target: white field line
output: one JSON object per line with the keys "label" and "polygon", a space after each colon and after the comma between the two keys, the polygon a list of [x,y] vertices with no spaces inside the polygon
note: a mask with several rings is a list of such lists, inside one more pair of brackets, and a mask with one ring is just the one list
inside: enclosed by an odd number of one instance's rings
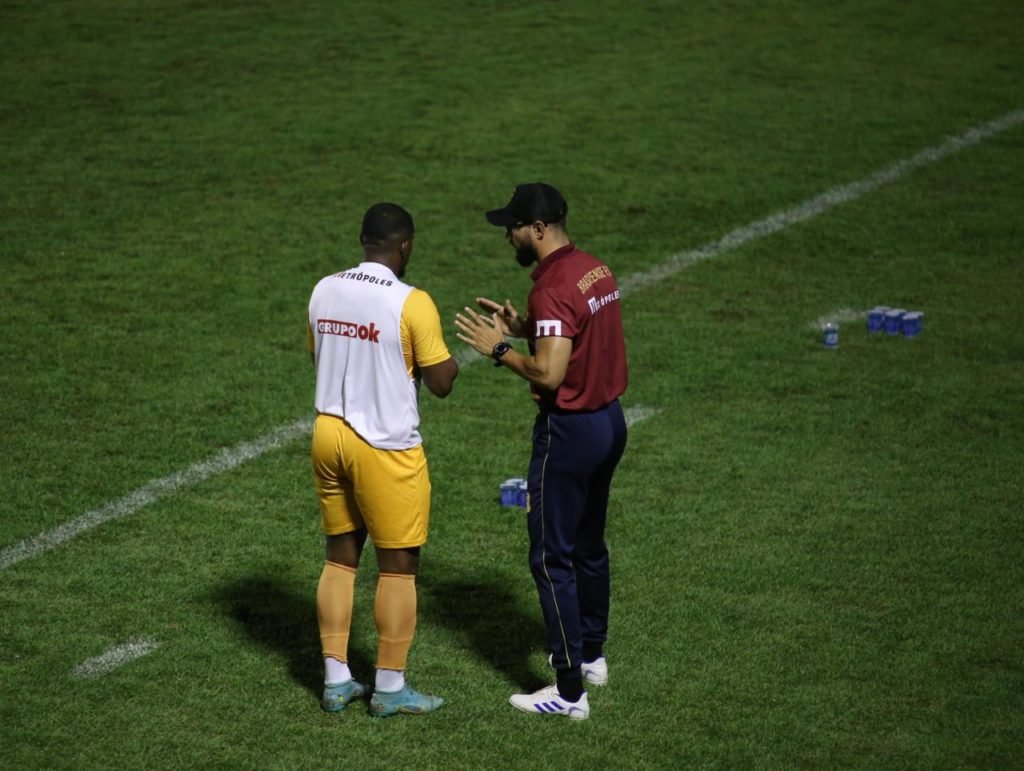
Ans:
{"label": "white field line", "polygon": [[475,362],[484,360],[483,355],[478,353],[476,350],[468,346],[464,345],[453,354],[453,355],[460,368],[464,367]]}
{"label": "white field line", "polygon": [[[855,200],[883,185],[895,182],[913,171],[980,143],[1024,122],[1024,110],[1017,110],[967,131],[880,170],[857,182],[835,188],[796,206],[734,230],[717,240],[701,247],[676,254],[645,271],[627,276],[618,283],[623,294],[657,283],[684,269],[744,244],[773,234],[791,225],[813,218],[841,204]],[[239,445],[185,470],[151,482],[128,495],[54,529],[4,548],[0,553],[0,570],[62,544],[89,529],[110,520],[124,517],[160,498],[197,483],[215,474],[235,467],[308,432],[311,421],[304,419],[275,430],[255,441]],[[461,366],[483,358],[468,348],[455,354]]]}
{"label": "white field line", "polygon": [[823,330],[826,325],[830,323],[837,324],[855,321],[866,318],[867,314],[867,310],[857,310],[845,307],[836,309],[821,317],[810,324],[814,329]]}
{"label": "white field line", "polygon": [[631,407],[625,408],[623,412],[627,426],[631,427],[634,425],[658,414],[661,410],[638,405]]}
{"label": "white field line", "polygon": [[732,249],[775,233],[785,228],[817,216],[841,204],[853,201],[882,186],[896,181],[912,172],[986,140],[1024,122],[1024,110],[1018,110],[973,128],[936,146],[930,147],[878,171],[857,182],[834,188],[791,208],[733,230],[721,238],[698,248],[679,253],[648,270],[630,275],[619,282],[620,290],[625,293],[657,283],[688,267]]}
{"label": "white field line", "polygon": [[151,481],[121,498],[90,511],[53,529],[19,542],[0,550],[0,570],[5,569],[23,560],[54,548],[103,523],[128,516],[153,502],[199,483],[210,477],[232,469],[310,432],[311,418],[305,418],[278,428],[254,441],[246,442],[224,450],[210,458],[167,476]]}
{"label": "white field line", "polygon": [[116,669],[157,649],[161,643],[146,639],[134,638],[112,647],[99,656],[86,660],[74,668],[71,672],[72,676],[78,678],[93,678],[103,676]]}

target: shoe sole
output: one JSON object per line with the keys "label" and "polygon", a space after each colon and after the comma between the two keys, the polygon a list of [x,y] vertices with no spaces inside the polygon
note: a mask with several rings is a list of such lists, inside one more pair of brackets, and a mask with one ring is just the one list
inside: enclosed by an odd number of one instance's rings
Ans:
{"label": "shoe sole", "polygon": [[379,717],[381,718],[394,716],[402,714],[409,715],[419,715],[428,714],[437,710],[444,706],[444,702],[431,709],[410,709],[403,706],[396,709],[389,708],[371,702],[370,709],[370,715],[374,717]]}
{"label": "shoe sole", "polygon": [[354,694],[346,701],[340,702],[339,706],[333,707],[329,707],[324,704],[323,700],[321,700],[320,707],[322,711],[331,714],[344,711],[347,705],[365,698],[366,694],[365,690]]}
{"label": "shoe sole", "polygon": [[404,708],[400,708],[394,711],[387,711],[371,709],[370,713],[372,717],[385,718],[400,715],[423,715],[437,711],[440,707],[430,710],[412,710]]}

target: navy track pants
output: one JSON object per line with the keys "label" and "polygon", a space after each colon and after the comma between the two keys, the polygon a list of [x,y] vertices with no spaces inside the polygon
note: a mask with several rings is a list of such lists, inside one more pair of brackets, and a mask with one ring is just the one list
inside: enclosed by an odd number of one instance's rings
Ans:
{"label": "navy track pants", "polygon": [[607,638],[610,592],[609,556],[604,537],[611,479],[626,446],[627,428],[619,400],[595,412],[542,411],[535,421],[528,484],[530,503],[527,519],[530,542],[530,568],[538,590],[554,666],[562,672],[580,666],[584,644],[599,650]]}

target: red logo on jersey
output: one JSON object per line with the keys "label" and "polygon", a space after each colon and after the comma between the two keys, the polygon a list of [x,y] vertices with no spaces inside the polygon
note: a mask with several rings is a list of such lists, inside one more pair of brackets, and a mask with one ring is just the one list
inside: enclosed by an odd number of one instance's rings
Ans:
{"label": "red logo on jersey", "polygon": [[369,326],[350,322],[326,319],[317,319],[317,331],[321,334],[328,334],[355,338],[379,344],[379,338],[380,330],[375,327],[375,323],[371,322]]}

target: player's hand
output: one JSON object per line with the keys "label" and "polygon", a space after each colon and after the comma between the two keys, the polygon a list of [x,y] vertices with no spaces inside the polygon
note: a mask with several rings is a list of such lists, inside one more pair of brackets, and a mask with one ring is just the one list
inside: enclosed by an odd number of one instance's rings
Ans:
{"label": "player's hand", "polygon": [[505,336],[525,338],[525,323],[509,300],[506,299],[505,304],[501,305],[494,301],[487,298],[477,297],[476,301],[480,308],[489,313],[499,315],[502,331]]}
{"label": "player's hand", "polygon": [[479,314],[467,306],[462,313],[456,314],[455,323],[458,330],[456,336],[463,342],[469,345],[482,355],[490,356],[495,345],[504,339],[504,326],[499,312],[495,312],[490,316]]}

